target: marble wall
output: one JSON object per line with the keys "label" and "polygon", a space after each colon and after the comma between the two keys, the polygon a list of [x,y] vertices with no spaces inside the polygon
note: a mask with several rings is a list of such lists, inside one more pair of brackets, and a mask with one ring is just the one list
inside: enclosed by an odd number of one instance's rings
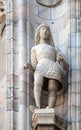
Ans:
{"label": "marble wall", "polygon": [[80,49],[81,45],[80,39],[81,40],[80,34],[81,35],[80,25],[81,11],[81,2],[78,0],[77,1],[73,0],[74,1],[70,1],[70,8],[71,6],[70,11],[70,38],[69,45],[70,47],[68,48],[69,52],[69,59],[71,68],[69,74],[70,74],[69,79],[69,83],[68,100],[68,114],[69,118],[67,119],[71,120],[72,124],[72,129],[75,130],[80,130],[81,128],[81,113],[80,115],[81,111],[80,109],[81,103],[81,77],[80,79],[81,75],[81,63],[80,61],[81,57],[81,53]]}
{"label": "marble wall", "polygon": [[[81,70],[80,56],[81,58],[80,43],[80,17],[81,11],[80,9],[81,5],[80,0],[63,0],[60,4],[53,8],[47,8],[37,4],[35,0],[17,0],[12,1],[8,0],[7,3],[7,130],[32,130],[31,121],[32,121],[31,114],[29,107],[30,104],[35,104],[33,93],[33,75],[32,71],[29,70],[25,71],[23,69],[23,65],[27,62],[31,63],[30,58],[31,54],[30,56],[32,46],[36,43],[34,43],[35,30],[38,25],[43,22],[48,23],[51,29],[53,36],[55,44],[56,49],[61,51],[68,61],[70,66],[69,69],[68,84],[65,80],[65,83],[67,83],[68,89],[65,93],[61,92],[62,93],[58,93],[58,98],[55,110],[56,110],[64,116],[67,120],[71,122],[71,126],[68,127],[68,130],[80,130],[81,124],[81,117],[80,112],[81,100],[80,102],[81,92],[80,94],[81,89],[80,85],[81,79],[80,80],[81,75],[80,68]],[[45,91],[43,91],[43,96],[42,101],[43,107],[45,107],[47,102],[46,103],[48,93]]]}

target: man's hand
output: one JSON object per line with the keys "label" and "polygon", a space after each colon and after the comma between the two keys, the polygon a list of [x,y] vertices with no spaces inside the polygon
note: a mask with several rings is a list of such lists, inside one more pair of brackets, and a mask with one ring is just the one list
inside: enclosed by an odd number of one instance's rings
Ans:
{"label": "man's hand", "polygon": [[64,61],[63,57],[61,56],[63,55],[58,55],[56,59],[59,63]]}
{"label": "man's hand", "polygon": [[24,65],[24,71],[25,69],[29,69],[33,71],[34,71],[34,70],[31,64],[27,63]]}
{"label": "man's hand", "polygon": [[69,69],[69,65],[63,57],[62,55],[58,55],[56,59],[59,64],[66,70],[68,70]]}

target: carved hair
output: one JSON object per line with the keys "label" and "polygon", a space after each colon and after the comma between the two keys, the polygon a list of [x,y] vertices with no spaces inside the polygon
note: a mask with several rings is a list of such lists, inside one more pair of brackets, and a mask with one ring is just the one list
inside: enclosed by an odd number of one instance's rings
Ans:
{"label": "carved hair", "polygon": [[49,25],[48,25],[44,23],[43,23],[39,25],[36,30],[35,37],[35,43],[37,46],[40,42],[40,30],[43,26],[44,27],[48,28],[49,32],[49,36],[47,40],[47,43],[51,45],[52,46],[54,46],[54,42],[51,32]]}
{"label": "carved hair", "polygon": [[4,2],[0,1],[0,5],[3,5],[3,3]]}
{"label": "carved hair", "polygon": [[[5,2],[0,1],[0,12],[4,12],[5,10]],[[2,16],[1,14],[0,17]],[[6,15],[6,12],[5,13]]]}

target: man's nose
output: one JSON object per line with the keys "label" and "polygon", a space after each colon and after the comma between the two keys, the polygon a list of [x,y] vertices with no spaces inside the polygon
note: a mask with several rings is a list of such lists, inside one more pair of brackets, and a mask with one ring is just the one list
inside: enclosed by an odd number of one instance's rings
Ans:
{"label": "man's nose", "polygon": [[46,29],[43,30],[46,32]]}

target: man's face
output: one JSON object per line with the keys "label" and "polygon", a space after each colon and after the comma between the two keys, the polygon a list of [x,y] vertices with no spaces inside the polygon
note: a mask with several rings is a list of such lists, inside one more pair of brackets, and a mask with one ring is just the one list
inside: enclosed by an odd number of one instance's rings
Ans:
{"label": "man's face", "polygon": [[47,40],[49,36],[49,28],[44,26],[40,28],[40,39],[43,38],[41,39]]}
{"label": "man's face", "polygon": [[0,23],[1,23],[6,20],[6,14],[5,7],[1,1],[0,6]]}

